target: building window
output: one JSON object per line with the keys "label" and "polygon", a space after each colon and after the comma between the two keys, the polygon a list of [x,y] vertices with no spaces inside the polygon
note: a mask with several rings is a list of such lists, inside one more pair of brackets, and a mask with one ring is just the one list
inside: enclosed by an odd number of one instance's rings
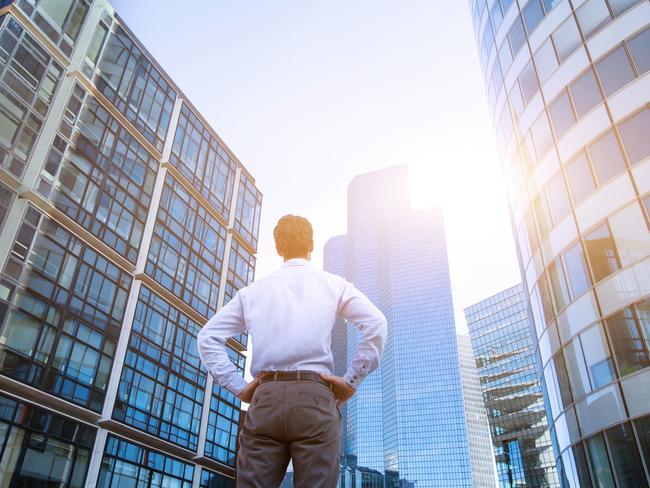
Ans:
{"label": "building window", "polygon": [[546,187],[546,191],[553,219],[553,221],[556,225],[570,213],[571,206],[564,180],[561,172],[557,172],[555,176],[551,178]]}
{"label": "building window", "polygon": [[611,428],[606,431],[606,435],[609,445],[614,468],[618,482],[620,487],[648,487],[644,472],[643,466],[631,426],[626,422]]}
{"label": "building window", "polygon": [[555,371],[558,382],[562,404],[564,408],[568,407],[573,402],[573,398],[566,366],[562,352],[558,352],[553,358],[553,363],[555,367]]}
{"label": "building window", "polygon": [[[205,455],[234,468],[236,464],[236,451],[241,401],[230,392],[215,383],[211,397],[205,446]],[[232,349],[227,347],[228,355],[243,377],[245,357]]]}
{"label": "building window", "polygon": [[580,334],[580,339],[583,349],[586,353],[585,356],[587,368],[593,389],[597,389],[609,383],[614,380],[616,376],[613,362],[601,324],[597,324]]}
{"label": "building window", "polygon": [[628,306],[621,311],[609,317],[605,321],[608,332],[616,358],[620,372],[620,376],[624,376],[646,367],[650,365],[650,357],[648,349],[650,337],[644,337],[644,331],[647,335],[648,330],[643,331],[636,310]]}
{"label": "building window", "polygon": [[0,396],[0,461],[2,468],[2,481],[4,486],[38,487],[53,486],[64,488],[82,488],[85,483],[92,449],[96,433],[95,429],[70,419],[4,396]]}
{"label": "building window", "polygon": [[157,150],[162,151],[164,141],[170,122],[173,106],[177,95],[174,89],[121,27],[117,26],[109,36],[98,65],[99,74],[95,81],[97,87],[136,128]]}
{"label": "building window", "polygon": [[509,31],[507,36],[511,46],[513,57],[516,57],[519,52],[526,42],[526,34],[520,17],[517,15]]}
{"label": "building window", "polygon": [[616,486],[614,480],[605,443],[602,434],[600,433],[586,440],[587,449],[591,463],[593,476],[597,486],[608,487]]}
{"label": "building window", "polygon": [[538,91],[539,87],[538,80],[536,75],[534,66],[531,59],[524,67],[519,77],[519,82],[521,89],[525,105],[527,105],[534,94]]}
{"label": "building window", "polygon": [[636,201],[608,218],[609,223],[620,261],[623,267],[636,263],[650,254],[650,232],[639,203]]}
{"label": "building window", "polygon": [[1,329],[0,372],[8,376],[31,385],[97,412],[101,411],[113,358],[131,282],[131,277],[73,236],[61,226],[43,216],[32,207],[28,207],[3,273],[17,282],[17,286],[5,282],[9,289],[8,310]]}
{"label": "building window", "polygon": [[191,450],[197,450],[206,379],[206,374],[201,368],[196,341],[201,326],[143,286],[140,291],[114,409],[112,418]]}
{"label": "building window", "polygon": [[563,310],[570,301],[569,291],[562,266],[561,261],[557,259],[549,264],[548,270],[551,289],[553,293],[557,311],[558,313]]}
{"label": "building window", "polygon": [[635,77],[634,73],[626,52],[622,45],[614,50],[595,64],[597,72],[606,95],[608,97],[632,81]]}
{"label": "building window", "polygon": [[623,13],[636,4],[640,3],[640,0],[608,0],[610,6],[615,17],[616,17]]}
{"label": "building window", "polygon": [[594,281],[597,282],[605,278],[616,271],[621,267],[614,242],[606,222],[600,226],[585,236],[585,244],[588,257],[594,277]]}
{"label": "building window", "polygon": [[[253,282],[254,276],[255,256],[251,253],[241,244],[236,239],[232,239],[232,243],[230,252],[227,279],[225,286],[224,304],[228,303],[234,296],[237,291]],[[248,334],[244,331],[237,339],[242,345],[246,346]]]}
{"label": "building window", "polygon": [[611,16],[604,0],[589,0],[579,8],[576,11],[576,16],[581,29],[585,38],[588,38],[601,27],[611,20]]}
{"label": "building window", "polygon": [[228,221],[236,167],[237,166],[209,130],[190,109],[187,105],[183,103],[169,160],[224,218]]}
{"label": "building window", "polygon": [[624,148],[631,165],[635,165],[647,159],[650,154],[650,141],[647,134],[650,130],[650,110],[646,108],[617,125],[620,133]]}
{"label": "building window", "polygon": [[221,474],[213,472],[203,467],[201,473],[201,478],[199,488],[234,488],[235,484],[233,479],[228,478]]}
{"label": "building window", "polygon": [[590,67],[585,73],[580,76],[570,84],[569,89],[577,113],[578,119],[582,119],[586,115],[599,104],[601,103],[602,99],[593,70]]}
{"label": "building window", "polygon": [[540,0],[531,0],[524,8],[522,12],[527,31],[529,35],[533,32],[543,19],[545,14],[542,8]]}
{"label": "building window", "polygon": [[557,137],[561,138],[576,121],[576,117],[573,111],[569,97],[566,91],[563,90],[559,96],[549,105],[549,111],[555,132]]}
{"label": "building window", "polygon": [[168,174],[165,181],[145,271],[151,277],[202,315],[207,317],[216,313],[225,246],[226,230],[198,201]]}
{"label": "building window", "polygon": [[549,38],[542,44],[535,54],[534,57],[535,66],[541,82],[543,83],[547,81],[558,66],[557,58],[551,39]]}
{"label": "building window", "polygon": [[63,69],[25,30],[13,17],[9,16],[5,19],[0,32],[0,165],[18,178],[22,178],[26,164],[31,154],[53,97],[63,74]]}
{"label": "building window", "polygon": [[257,248],[260,218],[262,198],[262,194],[254,185],[248,176],[242,172],[239,186],[234,228],[243,236],[245,240],[251,244],[253,248]]}
{"label": "building window", "polygon": [[11,208],[14,199],[15,193],[10,189],[0,182],[0,234],[4,227],[5,222]]}
{"label": "building window", "polygon": [[569,185],[576,206],[583,202],[596,188],[595,180],[588,160],[583,149],[566,165],[566,172]]}
{"label": "building window", "polygon": [[109,435],[107,439],[97,484],[98,488],[126,487],[143,488],[154,486],[160,487],[191,488],[195,468],[193,464],[184,462],[158,452],[117,437]]}
{"label": "building window", "polygon": [[639,76],[641,76],[650,70],[650,28],[648,28],[635,36],[627,40],[627,45]]}
{"label": "building window", "polygon": [[635,429],[637,433],[641,447],[642,451],[642,455],[645,460],[650,459],[650,415],[649,415],[634,421]]}
{"label": "building window", "polygon": [[564,62],[580,45],[582,41],[579,31],[573,16],[571,15],[566,19],[551,36],[559,59],[560,63]]}
{"label": "building window", "polygon": [[585,261],[585,255],[581,243],[577,242],[563,254],[563,258],[567,274],[568,281],[570,286],[571,294],[574,299],[581,295],[591,286],[591,282]]}
{"label": "building window", "polygon": [[[100,105],[94,97],[87,95],[80,85],[76,85],[68,105],[65,117],[48,155],[42,175],[45,184],[38,188],[59,209],[132,263],[136,263],[159,163]],[[70,128],[68,139],[63,138]]]}
{"label": "building window", "polygon": [[34,21],[34,22],[50,40],[62,50],[66,56],[70,56],[75,42],[88,13],[90,2],[86,0],[18,0],[18,4],[23,12]]}
{"label": "building window", "polygon": [[599,183],[602,185],[626,169],[626,164],[613,131],[610,130],[602,136],[596,141],[588,145],[588,151],[592,161]]}

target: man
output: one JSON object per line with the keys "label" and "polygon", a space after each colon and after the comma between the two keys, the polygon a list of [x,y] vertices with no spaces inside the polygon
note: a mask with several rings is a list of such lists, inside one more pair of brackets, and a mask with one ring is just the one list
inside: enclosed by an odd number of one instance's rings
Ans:
{"label": "man", "polygon": [[[387,334],[386,320],[382,313],[350,283],[340,277],[313,268],[310,263],[313,246],[313,230],[308,220],[300,216],[286,215],[280,219],[274,230],[276,250],[284,259],[284,264],[280,269],[240,290],[228,304],[209,320],[198,335],[198,346],[201,359],[217,383],[250,404],[240,435],[237,465],[237,488],[274,488],[281,483],[290,459],[294,469],[294,487],[299,488],[334,488],[338,481],[341,422],[339,406],[353,395],[363,379],[379,365]],[[349,368],[343,377],[334,376],[331,346],[331,333],[337,316],[344,318],[358,327],[363,335]],[[226,339],[249,330],[253,344],[251,372],[255,380],[247,384],[230,360],[225,347]]]}

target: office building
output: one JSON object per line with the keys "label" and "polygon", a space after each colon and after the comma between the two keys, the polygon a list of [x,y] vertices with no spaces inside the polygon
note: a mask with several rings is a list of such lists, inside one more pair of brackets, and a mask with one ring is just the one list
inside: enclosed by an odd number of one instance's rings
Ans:
{"label": "office building", "polygon": [[475,357],[484,403],[487,409],[500,487],[506,488],[523,486],[532,487],[558,487],[559,484],[542,390],[537,374],[535,356],[535,341],[528,313],[527,302],[523,286],[519,284],[473,305],[464,310]]}
{"label": "office building", "polygon": [[[126,486],[233,487],[240,403],[233,395],[215,385],[199,362],[195,336],[209,317],[254,275],[261,197],[252,177],[105,0],[20,0],[0,2],[0,437],[0,485],[9,486],[113,487]],[[228,341],[231,356],[243,374],[247,336]]]}
{"label": "office building", "polygon": [[[410,486],[472,486],[472,475],[456,336],[443,218],[438,210],[410,210],[408,168],[401,165],[354,177],[348,189],[348,233],[329,242],[325,249],[329,270],[335,271],[336,258],[344,241],[347,246],[345,276],[370,298],[386,315],[388,322],[388,339],[381,366],[361,384],[357,393],[347,402],[346,447],[344,462],[350,472],[383,473],[386,487]],[[356,350],[359,334],[355,327],[347,326],[347,363]]]}
{"label": "office building", "polygon": [[467,427],[469,450],[472,469],[472,488],[495,488],[497,479],[495,461],[492,451],[492,445],[485,403],[479,380],[474,353],[469,336],[459,334],[457,338],[463,391],[465,416]]}
{"label": "office building", "polygon": [[650,212],[650,105],[650,3],[646,0],[535,0],[515,2],[511,0],[469,0],[477,42],[508,189],[508,197],[524,285],[534,325],[539,361],[539,376],[545,384],[549,422],[562,486],[649,486],[650,445]]}

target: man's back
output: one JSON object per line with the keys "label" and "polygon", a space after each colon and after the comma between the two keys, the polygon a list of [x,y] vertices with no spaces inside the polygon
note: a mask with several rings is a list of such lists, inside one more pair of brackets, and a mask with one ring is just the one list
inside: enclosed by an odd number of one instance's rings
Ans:
{"label": "man's back", "polygon": [[254,351],[251,372],[254,376],[261,370],[290,370],[305,369],[319,372],[330,373],[333,369],[333,359],[330,347],[332,330],[345,289],[345,280],[335,275],[315,269],[308,261],[301,259],[290,259],[279,269],[240,291],[244,319],[247,329],[251,334]]}

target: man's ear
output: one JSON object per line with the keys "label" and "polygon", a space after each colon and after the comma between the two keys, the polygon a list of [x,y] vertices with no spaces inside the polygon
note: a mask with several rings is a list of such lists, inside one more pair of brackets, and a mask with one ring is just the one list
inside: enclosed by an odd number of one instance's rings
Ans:
{"label": "man's ear", "polygon": [[309,252],[313,252],[314,246],[314,241],[312,240],[309,246]]}

